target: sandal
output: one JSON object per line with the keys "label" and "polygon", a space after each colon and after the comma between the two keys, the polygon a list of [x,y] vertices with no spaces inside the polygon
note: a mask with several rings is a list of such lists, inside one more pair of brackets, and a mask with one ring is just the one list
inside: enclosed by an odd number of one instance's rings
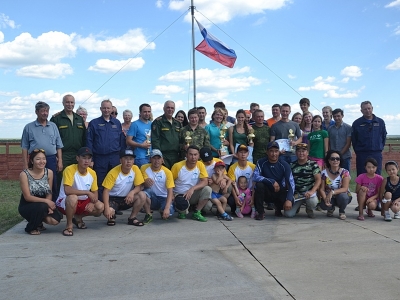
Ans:
{"label": "sandal", "polygon": [[31,235],[40,235],[41,234],[40,230],[36,229],[37,230],[33,230],[28,233]]}
{"label": "sandal", "polygon": [[42,231],[44,231],[48,228],[44,227],[43,223],[42,222],[37,228],[37,230],[41,232]]}
{"label": "sandal", "polygon": [[84,222],[81,219],[79,222],[74,218],[73,217],[72,222],[78,229],[87,229],[87,228]]}
{"label": "sandal", "polygon": [[374,212],[373,214],[372,210],[368,209],[367,212],[368,217],[375,217]]}
{"label": "sandal", "polygon": [[364,221],[365,220],[364,216],[359,216],[358,215],[357,220]]}
{"label": "sandal", "polygon": [[106,221],[108,222],[106,224],[109,226],[114,226],[116,224],[115,217],[114,215],[113,217]]}
{"label": "sandal", "polygon": [[64,237],[65,236],[73,236],[73,232],[72,228],[65,228],[62,233]]}
{"label": "sandal", "polygon": [[138,226],[141,227],[139,226],[144,226],[144,223],[140,221],[135,217],[133,218],[128,218],[128,225]]}

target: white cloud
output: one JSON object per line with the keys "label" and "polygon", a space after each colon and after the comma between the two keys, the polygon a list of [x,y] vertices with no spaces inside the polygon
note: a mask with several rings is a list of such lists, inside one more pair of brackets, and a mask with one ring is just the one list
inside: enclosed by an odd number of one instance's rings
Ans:
{"label": "white cloud", "polygon": [[337,92],[333,90],[329,90],[323,95],[325,99],[326,98],[354,98],[358,97],[358,93],[354,92],[349,92],[342,94],[338,94]]}
{"label": "white cloud", "polygon": [[386,69],[391,70],[399,70],[400,68],[400,57],[396,59],[392,62],[392,63],[386,66]]}
{"label": "white cloud", "polygon": [[170,97],[171,94],[179,93],[183,91],[183,88],[180,87],[176,85],[159,85],[155,87],[155,88],[151,93],[155,94],[164,95],[166,96],[164,97]]}
{"label": "white cloud", "polygon": [[136,58],[132,58],[128,64],[129,59],[125,60],[117,60],[101,59],[97,60],[95,65],[88,68],[88,70],[104,73],[114,73],[123,68],[121,71],[135,71],[141,68],[142,68],[145,63],[145,61],[140,57]]}
{"label": "white cloud", "polygon": [[84,38],[80,36],[76,38],[78,46],[84,49],[89,52],[113,53],[120,55],[128,55],[137,54],[147,46],[146,50],[147,49],[155,49],[155,43],[153,42],[149,43],[146,38],[143,34],[141,29],[132,29],[123,35],[118,37],[106,37],[103,39],[97,39],[97,37],[92,35]]}
{"label": "white cloud", "polygon": [[76,51],[76,47],[72,42],[75,36],[75,34],[68,35],[61,32],[52,31],[42,34],[35,39],[28,33],[23,33],[16,37],[13,41],[0,44],[0,67],[6,67],[24,65],[51,64],[58,63],[63,57],[73,57]]}
{"label": "white cloud", "polygon": [[348,83],[348,82],[350,78],[348,77],[346,77],[342,79],[338,82],[344,83]]}
{"label": "white cloud", "polygon": [[294,79],[297,77],[294,75],[288,74],[288,78],[290,79]]}
{"label": "white cloud", "polygon": [[357,66],[348,66],[341,70],[341,74],[342,76],[355,78],[360,77],[363,75],[360,68]]}
{"label": "white cloud", "polygon": [[162,8],[164,4],[162,0],[157,0],[156,3],[156,7],[158,8]]}
{"label": "white cloud", "polygon": [[3,43],[4,39],[4,35],[3,32],[0,31],[0,43]]}
{"label": "white cloud", "polygon": [[394,34],[396,35],[400,35],[400,26],[397,26],[394,30]]}
{"label": "white cloud", "polygon": [[34,65],[23,67],[17,70],[16,73],[19,76],[26,77],[41,78],[52,79],[63,78],[67,75],[73,74],[73,68],[68,64],[61,63],[57,64]]}
{"label": "white cloud", "polygon": [[[250,1],[236,0],[225,1],[205,0],[196,0],[196,7],[205,15],[215,23],[221,23],[229,21],[236,16],[242,16],[254,14],[263,14],[267,10],[277,10],[292,2],[289,0],[254,0]],[[169,4],[169,9],[181,11],[187,10],[190,5],[190,0],[172,0]],[[209,22],[200,15],[200,14],[196,17],[203,25]],[[185,21],[190,22],[191,20],[191,16],[189,12],[185,17]]]}
{"label": "white cloud", "polygon": [[253,26],[259,26],[263,24],[267,21],[267,18],[264,16],[260,18],[253,23]]}
{"label": "white cloud", "polygon": [[385,8],[398,7],[400,7],[400,0],[396,0],[389,3],[390,4],[385,5]]}
{"label": "white cloud", "polygon": [[386,121],[400,121],[400,114],[396,114],[398,115],[384,115],[382,118]]}
{"label": "white cloud", "polygon": [[9,17],[3,13],[1,13],[0,16],[0,28],[4,28],[9,27],[15,29],[17,27],[14,21],[9,19]]}
{"label": "white cloud", "polygon": [[316,83],[312,86],[306,87],[299,87],[299,91],[307,91],[314,90],[325,91],[338,89],[340,87],[329,84],[335,80],[335,77],[329,76],[328,77],[324,79],[322,76],[317,76],[313,81]]}

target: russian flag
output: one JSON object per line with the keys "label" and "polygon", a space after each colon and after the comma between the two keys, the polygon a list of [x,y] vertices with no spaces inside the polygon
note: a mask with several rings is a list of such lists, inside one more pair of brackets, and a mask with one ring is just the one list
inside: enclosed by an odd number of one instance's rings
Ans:
{"label": "russian flag", "polygon": [[235,51],[231,49],[226,45],[210,33],[196,20],[202,35],[203,35],[204,39],[195,49],[201,53],[215,61],[220,63],[225,66],[231,68],[233,67],[237,57]]}

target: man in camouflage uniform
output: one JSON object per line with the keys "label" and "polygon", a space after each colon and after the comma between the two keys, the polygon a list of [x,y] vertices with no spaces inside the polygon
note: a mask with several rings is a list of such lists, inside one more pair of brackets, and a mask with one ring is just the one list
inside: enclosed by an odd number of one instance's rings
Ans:
{"label": "man in camouflage uniform", "polygon": [[181,129],[180,136],[180,141],[181,155],[182,161],[186,156],[186,151],[188,147],[187,141],[184,139],[188,136],[192,137],[188,145],[195,145],[200,149],[204,147],[210,148],[210,141],[209,136],[207,131],[198,124],[199,118],[198,111],[195,109],[191,109],[188,113],[189,124],[185,126]]}
{"label": "man in camouflage uniform", "polygon": [[152,145],[152,149],[159,149],[163,154],[164,163],[166,167],[170,169],[172,166],[174,164],[180,160],[180,156],[179,154],[180,150],[179,141],[181,128],[182,126],[180,122],[176,120],[173,116],[175,109],[175,103],[170,100],[165,102],[163,109],[165,113],[153,121],[152,126],[151,139]]}

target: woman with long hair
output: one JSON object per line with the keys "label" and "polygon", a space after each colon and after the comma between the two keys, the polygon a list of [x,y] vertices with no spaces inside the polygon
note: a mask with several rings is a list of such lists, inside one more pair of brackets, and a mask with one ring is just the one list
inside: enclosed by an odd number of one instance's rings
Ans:
{"label": "woman with long hair", "polygon": [[28,233],[32,235],[38,235],[46,229],[43,224],[57,225],[61,219],[61,215],[56,208],[55,204],[52,200],[52,192],[53,174],[52,170],[45,168],[46,160],[45,151],[42,149],[35,149],[29,154],[28,168],[24,170],[20,173],[19,179],[22,192],[18,209],[20,215],[28,221],[25,230]]}
{"label": "woman with long hair", "polygon": [[[220,108],[216,108],[213,113],[211,117],[212,122],[205,127],[205,129],[208,133],[209,134],[212,153],[213,157],[220,157],[221,153],[220,154],[221,144],[220,136],[221,134],[221,130],[224,125],[223,121],[224,119],[224,113],[222,109]],[[224,146],[225,146],[229,147],[229,143],[225,138],[224,142]]]}
{"label": "woman with long hair", "polygon": [[248,124],[246,120],[246,114],[244,110],[243,109],[239,109],[236,114],[236,118],[237,122],[236,125],[232,126],[228,129],[229,143],[230,152],[233,154],[233,158],[232,163],[236,162],[237,160],[236,151],[236,146],[243,144],[249,146],[253,146],[253,143],[249,144],[248,136],[249,134],[249,129],[251,128]]}
{"label": "woman with long hair", "polygon": [[312,120],[313,116],[312,116],[311,112],[305,112],[303,116],[302,121],[300,125],[300,129],[302,130],[302,142],[308,144],[308,134],[311,132],[312,128]]}
{"label": "woman with long hair", "polygon": [[176,119],[182,124],[182,128],[183,127],[189,124],[188,119],[185,112],[182,110],[180,110],[176,113],[175,118]]}

